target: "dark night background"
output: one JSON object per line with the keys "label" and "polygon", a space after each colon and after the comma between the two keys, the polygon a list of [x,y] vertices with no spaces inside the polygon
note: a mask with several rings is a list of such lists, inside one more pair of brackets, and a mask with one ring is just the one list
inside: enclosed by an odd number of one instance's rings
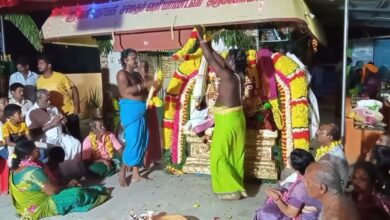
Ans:
{"label": "dark night background", "polygon": [[[97,48],[73,46],[69,46],[52,44],[44,44],[44,49],[43,53],[51,56],[53,60],[54,70],[66,73],[77,73],[100,72],[100,63],[99,52]],[[15,26],[5,20],[4,24],[5,30],[5,39],[7,54],[11,54],[13,61],[16,61],[19,57],[23,56],[28,58],[30,62],[30,69],[36,72],[37,70],[37,64],[36,59],[41,53],[35,50],[33,46],[29,43]],[[43,24],[50,14],[50,11],[44,11],[42,12],[36,12],[30,14],[36,23],[39,29],[40,29]]]}

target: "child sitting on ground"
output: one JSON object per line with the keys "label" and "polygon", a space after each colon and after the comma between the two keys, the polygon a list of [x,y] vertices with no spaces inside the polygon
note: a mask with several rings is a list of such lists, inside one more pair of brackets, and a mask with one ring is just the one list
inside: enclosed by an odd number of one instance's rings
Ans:
{"label": "child sitting on ground", "polygon": [[110,132],[106,131],[105,127],[103,123],[102,119],[91,119],[89,124],[91,131],[84,141],[83,144],[82,158],[88,168],[88,171],[95,175],[99,177],[107,177],[112,175],[119,171],[120,165],[119,155],[122,147],[115,135]]}
{"label": "child sitting on ground", "polygon": [[9,167],[11,166],[12,156],[13,155],[16,144],[17,143],[26,140],[31,140],[31,138],[29,134],[29,131],[23,119],[21,112],[21,107],[17,105],[13,104],[10,104],[5,107],[4,112],[5,118],[7,119],[4,125],[2,130],[3,134],[3,139],[5,142],[7,146],[8,152],[8,163]]}

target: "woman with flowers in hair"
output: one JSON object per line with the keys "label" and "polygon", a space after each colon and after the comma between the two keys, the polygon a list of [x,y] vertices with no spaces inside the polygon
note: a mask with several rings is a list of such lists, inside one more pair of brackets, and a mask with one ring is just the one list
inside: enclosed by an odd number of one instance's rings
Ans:
{"label": "woman with flowers in hair", "polygon": [[210,42],[205,39],[203,27],[197,25],[198,36],[204,56],[208,63],[213,69],[221,81],[219,88],[219,94],[214,109],[215,125],[211,150],[211,167],[212,187],[215,194],[222,200],[237,200],[247,196],[244,186],[243,180],[244,176],[244,150],[245,142],[246,124],[242,102],[244,75],[247,63],[245,50],[231,49],[228,54],[225,60],[217,53],[212,48]]}
{"label": "woman with flowers in hair", "polygon": [[38,149],[32,141],[22,141],[17,143],[12,159],[12,170],[10,174],[10,191],[13,203],[19,215],[24,219],[30,219],[34,220],[47,217],[59,215],[65,215],[72,212],[86,212],[96,207],[106,201],[109,197],[109,193],[105,188],[100,186],[82,187],[72,187],[72,183],[67,187],[62,187],[51,181],[49,177],[50,175],[39,161],[40,154]]}
{"label": "woman with flowers in hair", "polygon": [[88,136],[84,139],[83,146],[82,157],[83,161],[87,163],[87,170],[93,174],[97,175],[99,177],[106,177],[111,176],[120,170],[120,163],[119,154],[122,147],[115,135],[107,131],[105,127],[102,119],[91,119],[89,124],[91,131]]}

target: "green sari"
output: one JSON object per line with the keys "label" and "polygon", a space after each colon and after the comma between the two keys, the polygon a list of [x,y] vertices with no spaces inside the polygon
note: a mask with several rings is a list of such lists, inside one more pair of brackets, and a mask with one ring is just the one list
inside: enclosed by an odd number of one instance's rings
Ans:
{"label": "green sari", "polygon": [[245,144],[246,122],[242,106],[232,108],[220,107],[214,107],[214,111],[215,125],[211,149],[211,168],[212,186],[214,193],[218,195],[221,199],[231,199],[235,198],[237,199],[241,197],[241,195],[245,195],[245,190],[243,181],[244,177],[244,150]]}
{"label": "green sari", "polygon": [[10,191],[14,205],[18,213],[23,217],[34,220],[57,215],[65,215],[71,212],[85,212],[90,210],[106,201],[108,199],[109,195],[104,187],[96,186],[86,188],[78,187],[73,187],[65,189],[55,195],[50,196],[41,190],[47,182],[48,178],[42,168],[29,166],[20,172],[16,174],[12,172],[10,174]]}
{"label": "green sari", "polygon": [[87,166],[88,167],[88,171],[95,175],[99,177],[109,177],[115,174],[119,171],[121,167],[121,163],[120,159],[115,158],[110,161],[111,162],[111,166],[110,170],[103,162],[95,162]]}

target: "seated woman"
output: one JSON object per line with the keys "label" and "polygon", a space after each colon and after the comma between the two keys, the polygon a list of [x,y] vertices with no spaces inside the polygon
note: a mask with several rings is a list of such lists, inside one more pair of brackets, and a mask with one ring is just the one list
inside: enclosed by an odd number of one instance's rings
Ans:
{"label": "seated woman", "polygon": [[12,171],[10,174],[10,188],[13,204],[18,212],[22,217],[22,219],[30,219],[34,220],[57,215],[65,215],[71,212],[86,212],[106,201],[109,197],[109,194],[105,187],[95,186],[84,188],[78,187],[62,188],[50,181],[41,164],[38,159],[40,155],[38,149],[32,141],[22,141],[17,144],[12,158]]}
{"label": "seated woman", "polygon": [[356,205],[362,220],[363,219],[374,219],[376,215],[380,215],[383,217],[380,219],[390,219],[390,200],[384,196],[378,193],[378,178],[377,171],[374,165],[368,162],[360,162],[354,165],[354,171],[352,177],[353,192],[351,192],[351,196]]}
{"label": "seated woman", "polygon": [[65,156],[65,151],[60,147],[53,147],[48,150],[48,160],[44,168],[46,169],[45,172],[46,173],[51,175],[47,175],[51,181],[55,183],[60,183],[63,179],[63,177],[60,170],[60,163],[64,162]]}
{"label": "seated woman", "polygon": [[256,211],[256,215],[253,220],[283,220],[294,219],[316,220],[320,211],[321,205],[318,201],[313,199],[308,196],[304,183],[304,179],[303,176],[307,167],[313,162],[315,161],[312,155],[307,151],[300,149],[296,149],[290,153],[290,162],[292,167],[296,172],[298,176],[297,180],[290,185],[288,189],[270,189],[266,190],[268,197],[266,204],[263,207]]}
{"label": "seated woman", "polygon": [[374,164],[376,170],[378,175],[378,181],[380,186],[377,191],[384,195],[389,196],[390,196],[390,171],[389,173],[390,167],[390,146],[376,145],[371,149],[372,155],[368,158],[371,163]]}
{"label": "seated woman", "polygon": [[84,141],[83,144],[82,159],[87,163],[87,167],[88,171],[100,177],[104,177],[111,176],[117,172],[120,168],[120,161],[119,156],[122,146],[119,142],[115,135],[107,131],[106,130],[102,119],[91,119],[89,124],[91,131]]}

